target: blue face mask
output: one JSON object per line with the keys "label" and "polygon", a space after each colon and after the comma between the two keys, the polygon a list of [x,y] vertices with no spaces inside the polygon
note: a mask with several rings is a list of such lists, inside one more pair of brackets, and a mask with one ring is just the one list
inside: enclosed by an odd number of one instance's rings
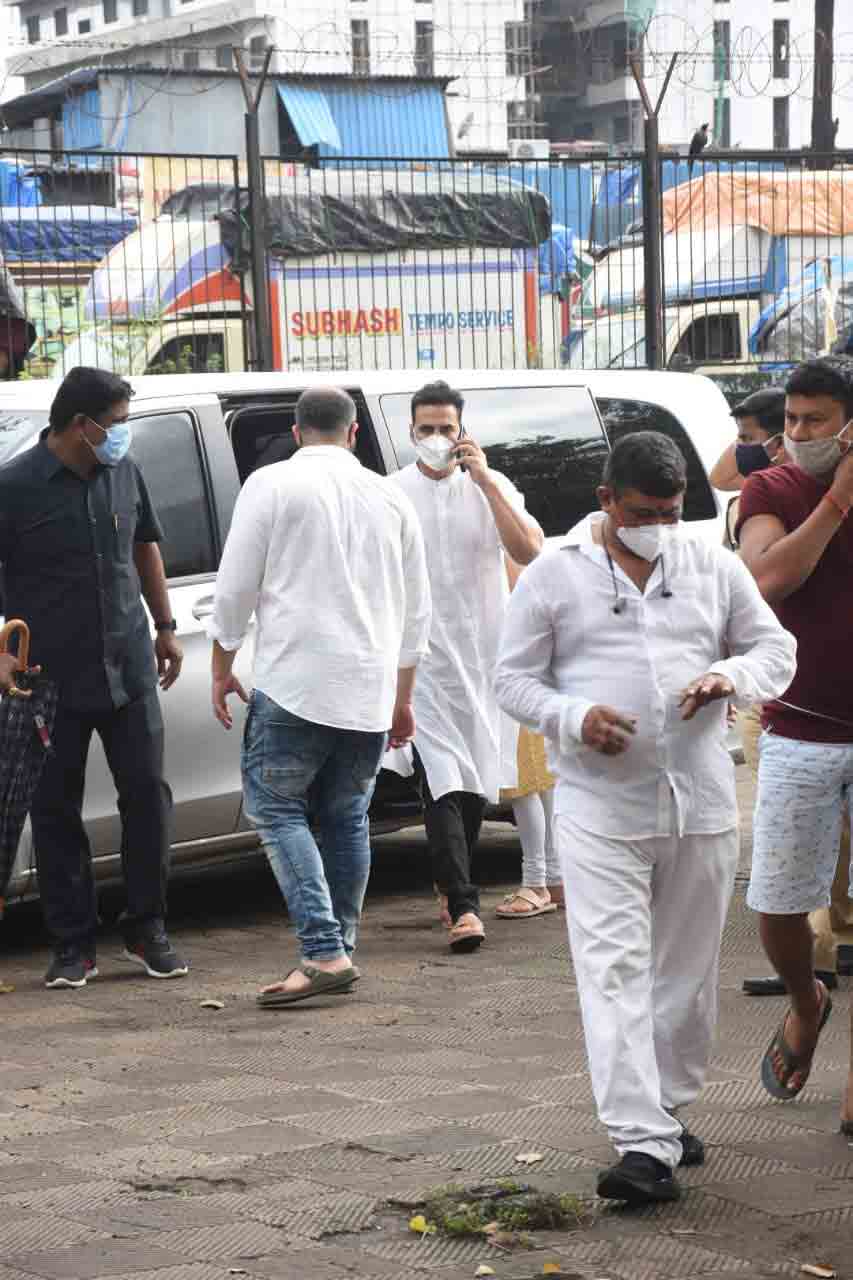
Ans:
{"label": "blue face mask", "polygon": [[87,440],[98,462],[105,466],[112,467],[117,466],[126,455],[130,447],[132,439],[132,430],[129,422],[120,422],[106,429],[89,417],[91,422],[105,433],[105,438],[101,444],[94,446]]}

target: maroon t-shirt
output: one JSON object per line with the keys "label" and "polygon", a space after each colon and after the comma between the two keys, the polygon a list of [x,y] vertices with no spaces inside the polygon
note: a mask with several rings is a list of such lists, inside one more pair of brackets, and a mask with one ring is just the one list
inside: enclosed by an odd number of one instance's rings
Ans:
{"label": "maroon t-shirt", "polygon": [[[773,607],[782,625],[798,639],[796,676],[781,700],[817,714],[808,715],[773,702],[764,707],[763,725],[781,736],[812,742],[853,743],[853,529],[853,515],[841,523],[811,575],[799,589]],[[789,534],[801,525],[815,509],[829,488],[790,463],[754,473],[747,479],[741,492],[737,533],[739,539],[746,521],[756,515],[773,515],[780,520]]]}

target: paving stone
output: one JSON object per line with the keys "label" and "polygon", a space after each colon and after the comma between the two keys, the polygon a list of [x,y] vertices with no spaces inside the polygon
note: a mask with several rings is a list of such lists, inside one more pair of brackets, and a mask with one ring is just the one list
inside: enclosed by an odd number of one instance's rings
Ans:
{"label": "paving stone", "polygon": [[773,1215],[790,1217],[840,1208],[853,1208],[853,1179],[832,1179],[819,1172],[796,1170],[790,1173],[782,1173],[758,1182],[716,1182],[709,1188],[714,1194]]}
{"label": "paving stone", "polygon": [[327,1134],[287,1124],[270,1121],[262,1124],[246,1124],[219,1134],[202,1137],[180,1139],[179,1147],[176,1139],[175,1158],[179,1159],[179,1148],[188,1156],[194,1152],[202,1156],[232,1156],[236,1154],[248,1157],[318,1145],[328,1141]]}
{"label": "paving stone", "polygon": [[158,1248],[201,1261],[234,1260],[234,1265],[239,1265],[239,1259],[274,1252],[287,1244],[279,1230],[256,1223],[248,1222],[229,1221],[218,1226],[206,1227],[194,1227],[162,1232],[157,1237]]}
{"label": "paving stone", "polygon": [[95,1280],[103,1276],[133,1275],[185,1262],[185,1258],[161,1248],[151,1241],[106,1240],[68,1248],[22,1254],[15,1257],[15,1266],[25,1272],[47,1280]]}

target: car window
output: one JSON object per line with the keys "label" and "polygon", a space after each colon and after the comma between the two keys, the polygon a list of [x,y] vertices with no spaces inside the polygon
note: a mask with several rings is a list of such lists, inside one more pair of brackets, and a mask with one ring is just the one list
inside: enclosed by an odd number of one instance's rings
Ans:
{"label": "car window", "polygon": [[696,320],[687,328],[677,344],[674,354],[685,356],[690,362],[697,362],[741,359],[740,331],[738,317],[735,313],[722,313],[703,316]]}
{"label": "car window", "polygon": [[46,411],[26,411],[21,413],[3,408],[0,412],[0,465],[10,460],[24,446],[35,443],[36,434],[47,425],[48,415]]}
{"label": "car window", "polygon": [[[465,391],[461,386],[465,399],[463,419],[467,432],[485,449],[490,466],[506,475],[524,494],[528,511],[539,521],[547,537],[565,534],[576,522],[598,506],[595,496],[608,446],[591,395],[586,387],[506,387]],[[413,461],[415,455],[409,439],[410,396],[388,395],[381,397],[381,408],[393,437],[401,466]]]}
{"label": "car window", "polygon": [[[225,417],[241,484],[256,470],[276,462],[289,460],[299,450],[292,432],[298,395],[271,402],[260,402],[244,406],[225,406]],[[359,461],[366,467],[381,473],[383,469],[372,427],[367,420],[363,405],[356,395],[355,400],[359,424],[354,451]]]}
{"label": "car window", "polygon": [[164,531],[161,547],[168,577],[172,579],[216,572],[216,559],[208,494],[200,446],[192,416],[176,412],[134,418],[132,454],[141,470]]}
{"label": "car window", "polygon": [[645,401],[599,397],[597,401],[611,445],[627,434],[644,429],[665,433],[678,445],[687,462],[688,483],[684,507],[684,520],[714,519],[717,515],[716,502],[703,465],[684,427],[674,415],[661,406]]}

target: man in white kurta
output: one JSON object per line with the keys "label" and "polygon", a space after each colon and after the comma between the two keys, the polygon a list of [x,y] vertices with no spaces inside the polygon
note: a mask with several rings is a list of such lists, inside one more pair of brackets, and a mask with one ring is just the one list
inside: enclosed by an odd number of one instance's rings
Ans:
{"label": "man in white kurta", "polygon": [[509,592],[505,557],[526,565],[537,555],[544,539],[540,527],[524,510],[524,497],[506,477],[490,469],[482,449],[463,432],[461,395],[442,381],[426,386],[413,397],[411,434],[418,460],[390,478],[410,499],[422,523],[433,606],[429,651],[420,664],[414,700],[416,727],[413,764],[424,802],[425,820],[436,884],[446,899],[451,922],[449,940],[453,951],[476,950],[484,937],[477,887],[472,883],[471,862],[486,802],[497,800],[500,787],[515,781],[517,730],[499,711],[492,684],[502,619]]}
{"label": "man in white kurta", "polygon": [[494,684],[500,703],[516,720],[545,735],[557,781],[555,829],[565,883],[567,920],[596,1104],[621,1161],[599,1178],[599,1195],[636,1203],[677,1199],[680,1192],[672,1171],[679,1164],[702,1164],[705,1147],[674,1115],[702,1089],[716,1020],[719,948],[736,869],[738,848],[734,769],[726,747],[727,703],[764,702],[783,693],[794,671],[796,647],[735,555],[680,523],[686,480],[685,460],[670,439],[642,431],[619,440],[608,460],[598,496],[604,511],[587,518],[522,574],[508,607]]}

